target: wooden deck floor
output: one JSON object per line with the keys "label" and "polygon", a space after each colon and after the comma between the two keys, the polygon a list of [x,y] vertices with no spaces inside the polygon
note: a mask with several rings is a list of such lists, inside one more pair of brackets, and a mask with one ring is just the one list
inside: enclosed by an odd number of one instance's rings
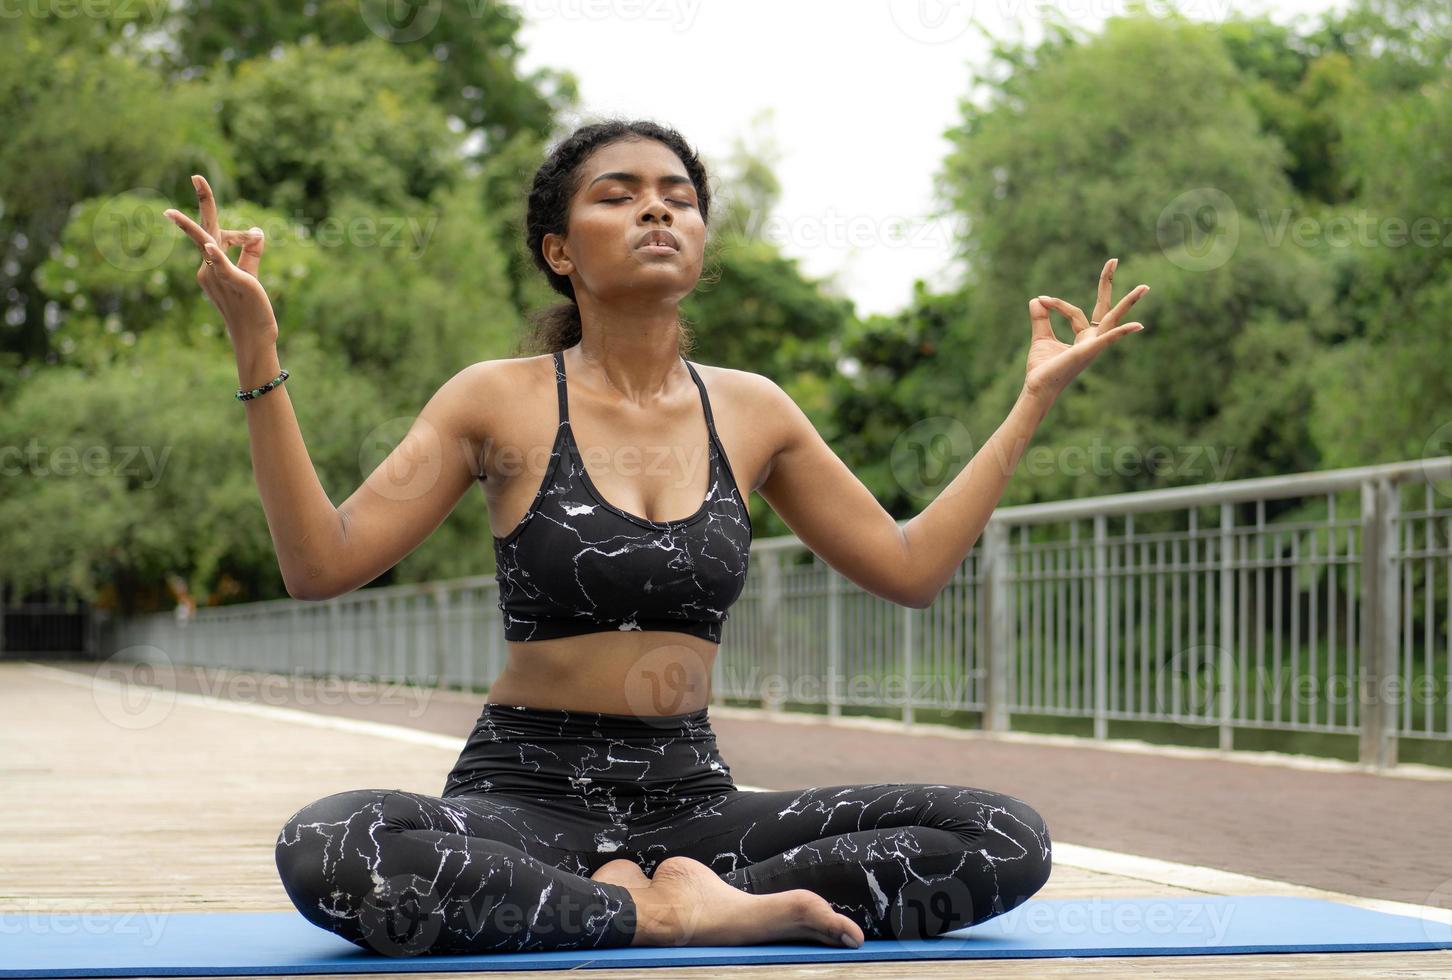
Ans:
{"label": "wooden deck floor", "polygon": [[[0,841],[0,912],[289,911],[293,908],[276,876],[272,846],[282,821],[299,807],[330,792],[380,786],[437,794],[457,752],[433,735],[409,739],[301,724],[243,706],[224,710],[202,703],[20,664],[0,664],[0,773],[4,776],[7,828]],[[1421,952],[945,961],[729,968],[732,977],[1050,978],[1057,977],[1247,978],[1452,977],[1452,951]],[[1067,866],[1060,858],[1040,898],[1203,894],[1195,891]],[[720,975],[720,969],[660,969],[647,971],[652,980]],[[640,976],[644,971],[590,970],[600,980]],[[502,972],[472,975],[524,978],[558,976],[557,972]],[[409,973],[420,980],[458,977],[457,973]]]}

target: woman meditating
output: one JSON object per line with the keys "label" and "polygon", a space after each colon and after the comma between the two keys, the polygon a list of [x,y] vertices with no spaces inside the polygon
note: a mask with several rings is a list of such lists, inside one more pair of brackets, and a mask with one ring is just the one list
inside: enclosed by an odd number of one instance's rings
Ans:
{"label": "woman meditating", "polygon": [[[424,541],[478,480],[488,499],[508,661],[439,796],[373,787],[336,793],[308,804],[286,821],[276,841],[276,863],[287,893],[306,919],[364,948],[395,955],[807,942],[856,948],[866,939],[926,937],[981,922],[1021,905],[1050,877],[1050,833],[1028,803],[992,790],[945,784],[867,783],[768,791],[737,790],[708,720],[710,677],[729,608],[744,589],[752,531],[746,496],[756,490],[815,554],[864,590],[912,608],[929,605],[975,544],[1032,434],[1059,393],[1092,358],[1139,324],[1117,324],[1146,286],[1110,307],[1113,259],[1103,268],[1093,319],[1052,296],[1029,301],[1032,339],[1023,391],[1004,423],[931,505],[901,528],[832,451],[790,397],[767,376],[685,360],[678,307],[701,275],[711,196],[702,162],[676,131],[647,121],[584,125],[555,147],[535,176],[528,203],[527,241],[537,265],[568,302],[535,320],[546,354],[476,362],[449,379],[425,405],[405,439],[344,504],[334,508],[316,477],[288,397],[275,346],[279,327],[258,276],[262,235],[220,228],[211,188],[197,176],[201,224],[167,210],[204,253],[198,282],[223,314],[236,352],[259,490],[290,596],[320,601],[370,583]],[[1051,331],[1050,308],[1070,318],[1076,338],[1066,346]]]}

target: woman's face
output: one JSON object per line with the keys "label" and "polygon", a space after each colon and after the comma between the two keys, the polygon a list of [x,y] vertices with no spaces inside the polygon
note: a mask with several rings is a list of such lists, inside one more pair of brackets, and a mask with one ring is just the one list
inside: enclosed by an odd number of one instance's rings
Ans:
{"label": "woman's face", "polygon": [[[542,244],[544,255],[556,271],[571,278],[578,301],[584,293],[604,302],[652,298],[675,303],[691,292],[700,277],[706,232],[694,186],[677,154],[653,138],[618,141],[597,150],[582,162],[580,186],[572,199],[567,236],[546,235]],[[651,234],[674,240],[674,247],[642,245]]]}

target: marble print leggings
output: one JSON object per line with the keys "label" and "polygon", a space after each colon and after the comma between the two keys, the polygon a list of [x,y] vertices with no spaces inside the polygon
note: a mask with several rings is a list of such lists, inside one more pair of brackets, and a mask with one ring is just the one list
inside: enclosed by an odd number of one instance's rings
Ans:
{"label": "marble print leggings", "polygon": [[861,926],[867,939],[922,938],[973,925],[1018,907],[1043,886],[1051,870],[1051,843],[1045,822],[1027,803],[1004,794],[957,785],[874,783],[773,791],[738,791],[718,750],[705,708],[682,715],[642,717],[486,704],[440,796],[388,789],[357,789],[322,797],[290,816],[276,840],[275,860],[287,894],[307,920],[366,949],[387,955],[598,949],[632,945],[636,907],[626,887],[588,879],[603,863],[630,858],[649,876],[663,859],[681,854],[706,864],[732,886],[757,895],[801,888],[817,893]]}

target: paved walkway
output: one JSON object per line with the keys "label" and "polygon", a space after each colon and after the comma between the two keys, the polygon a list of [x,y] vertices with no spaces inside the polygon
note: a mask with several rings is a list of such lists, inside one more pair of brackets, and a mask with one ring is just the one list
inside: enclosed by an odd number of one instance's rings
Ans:
{"label": "paved walkway", "polygon": [[[1302,770],[1280,766],[1111,751],[1091,745],[1072,747],[834,726],[822,722],[780,721],[736,710],[712,709],[720,750],[740,784],[771,788],[886,781],[951,783],[989,788],[1022,798],[1043,813],[1055,841],[1230,871],[1360,896],[1452,909],[1452,782]],[[464,739],[473,727],[485,697],[438,690],[317,682],[234,672],[201,672],[186,668],[155,682],[180,690],[409,727]],[[94,664],[54,664],[83,673],[96,670]]]}

